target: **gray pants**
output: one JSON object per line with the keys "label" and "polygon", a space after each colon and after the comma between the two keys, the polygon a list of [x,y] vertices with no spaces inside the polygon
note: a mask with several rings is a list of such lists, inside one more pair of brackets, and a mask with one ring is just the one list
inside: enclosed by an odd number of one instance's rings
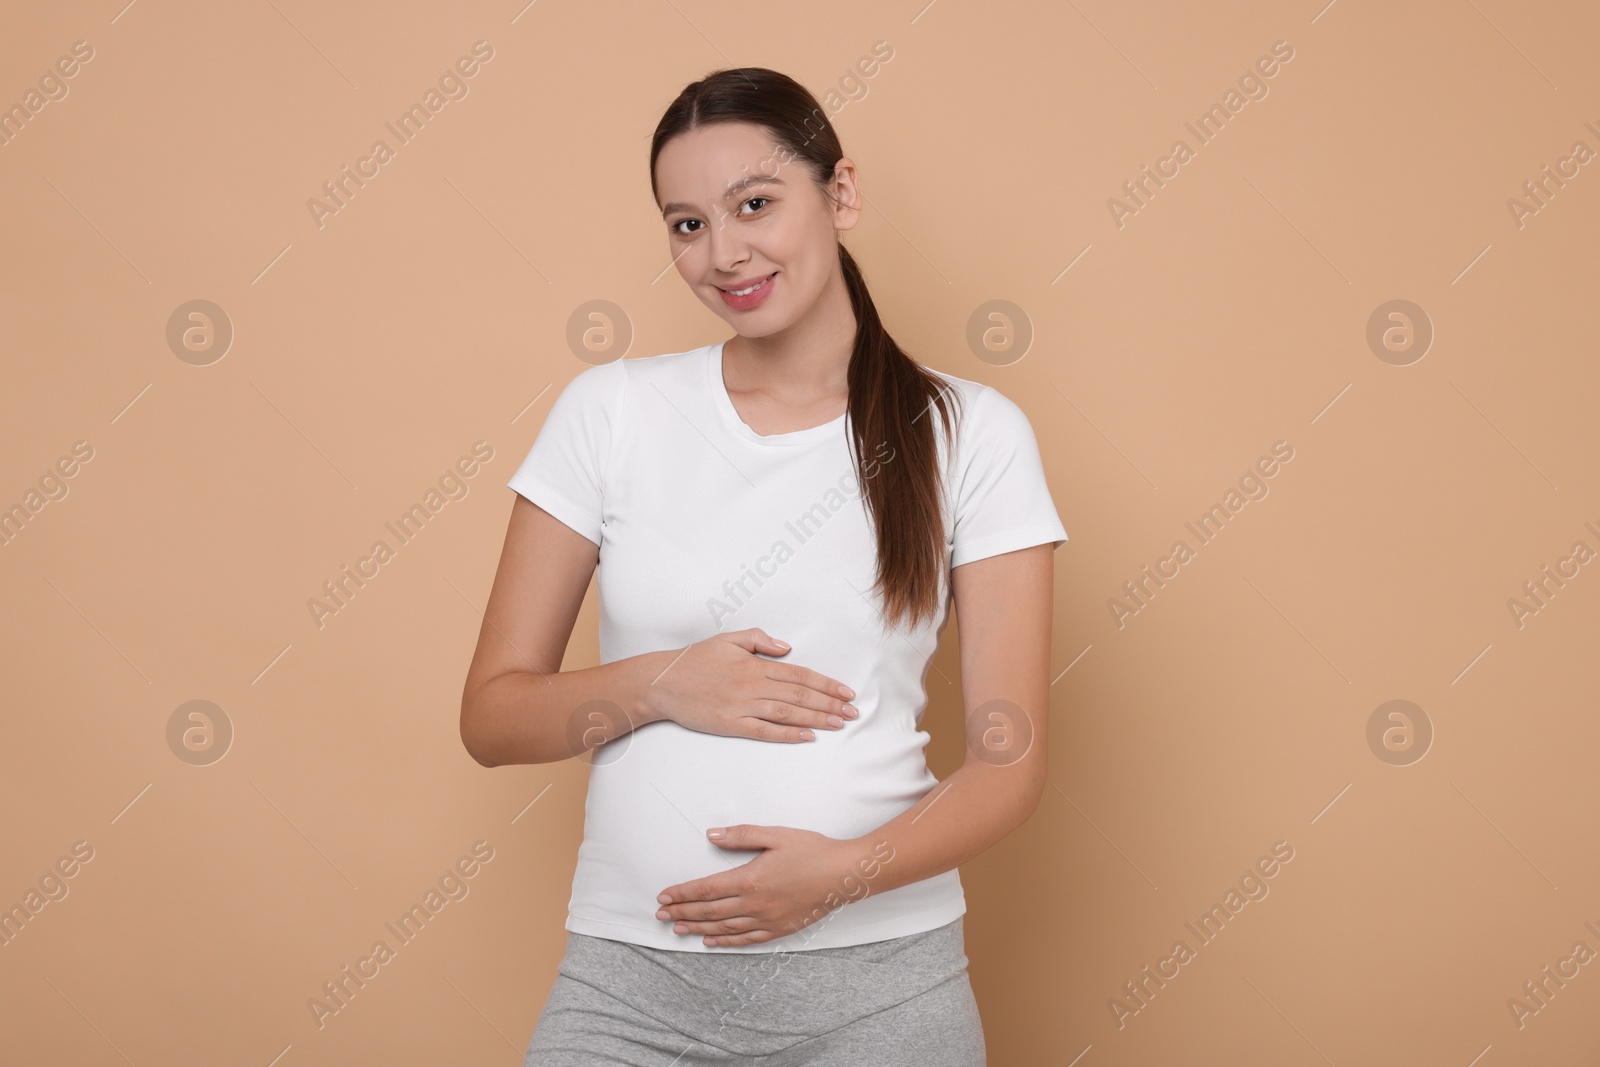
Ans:
{"label": "gray pants", "polygon": [[618,1063],[635,1067],[709,1067],[732,1064],[792,1067],[803,1065],[895,1067],[985,1067],[987,1050],[967,970],[961,917],[941,928],[889,940],[836,948],[794,949],[775,939],[770,953],[726,953],[665,950],[568,932],[566,952],[524,1058],[524,1067],[591,1067]]}

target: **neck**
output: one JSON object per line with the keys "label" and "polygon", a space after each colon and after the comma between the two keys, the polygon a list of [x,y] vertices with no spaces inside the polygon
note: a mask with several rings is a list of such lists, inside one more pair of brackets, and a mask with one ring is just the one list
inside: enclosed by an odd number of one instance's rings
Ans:
{"label": "neck", "polygon": [[725,342],[723,352],[724,381],[731,393],[762,393],[781,401],[801,405],[847,393],[847,372],[855,341],[856,321],[842,275],[838,275],[806,316],[783,330],[754,338],[736,334]]}

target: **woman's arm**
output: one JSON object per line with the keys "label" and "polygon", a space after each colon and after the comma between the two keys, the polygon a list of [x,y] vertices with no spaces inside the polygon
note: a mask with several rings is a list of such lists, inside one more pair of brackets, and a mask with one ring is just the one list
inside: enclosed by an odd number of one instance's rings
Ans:
{"label": "woman's arm", "polygon": [[[968,743],[964,763],[912,807],[871,832],[847,842],[847,864],[838,874],[856,884],[868,870],[868,894],[879,893],[943,873],[977,856],[1029,818],[1039,803],[1047,780],[1047,737],[1053,579],[1053,545],[1043,544],[963,564],[952,571],[952,587],[958,619],[963,702],[966,710]],[[990,701],[1009,702],[998,707],[1012,722],[988,715]]]}
{"label": "woman's arm", "polygon": [[519,494],[516,498],[502,554],[462,696],[460,730],[465,749],[483,766],[550,762],[568,758],[649,723],[669,720],[696,731],[777,743],[805,743],[815,730],[838,729],[857,713],[844,702],[855,695],[838,680],[803,666],[769,659],[789,651],[759,627],[718,634],[684,648],[648,652],[590,668],[561,672],[560,667],[580,606],[598,562],[598,546]]}
{"label": "woman's arm", "polygon": [[[644,702],[645,691],[678,654],[675,650],[649,653],[590,668],[563,672],[559,668],[598,559],[598,546],[518,494],[515,499],[504,547],[463,691],[460,720],[461,739],[469,754],[483,766],[562,761],[656,718]],[[585,709],[590,701],[606,702]]]}

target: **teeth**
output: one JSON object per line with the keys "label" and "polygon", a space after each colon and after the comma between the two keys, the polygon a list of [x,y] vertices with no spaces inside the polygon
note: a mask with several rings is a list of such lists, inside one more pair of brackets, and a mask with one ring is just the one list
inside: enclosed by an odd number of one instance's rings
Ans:
{"label": "teeth", "polygon": [[747,295],[764,284],[768,279],[763,280],[743,290],[729,291],[731,295]]}

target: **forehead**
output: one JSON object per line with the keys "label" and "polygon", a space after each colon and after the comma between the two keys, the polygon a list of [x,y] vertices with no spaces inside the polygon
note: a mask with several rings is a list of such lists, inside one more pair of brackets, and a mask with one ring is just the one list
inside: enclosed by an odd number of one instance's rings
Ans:
{"label": "forehead", "polygon": [[659,198],[664,203],[675,201],[720,201],[733,183],[752,176],[775,176],[792,185],[797,179],[798,160],[792,160],[764,128],[748,123],[719,123],[689,131],[674,138],[663,147],[656,161],[656,181]]}

